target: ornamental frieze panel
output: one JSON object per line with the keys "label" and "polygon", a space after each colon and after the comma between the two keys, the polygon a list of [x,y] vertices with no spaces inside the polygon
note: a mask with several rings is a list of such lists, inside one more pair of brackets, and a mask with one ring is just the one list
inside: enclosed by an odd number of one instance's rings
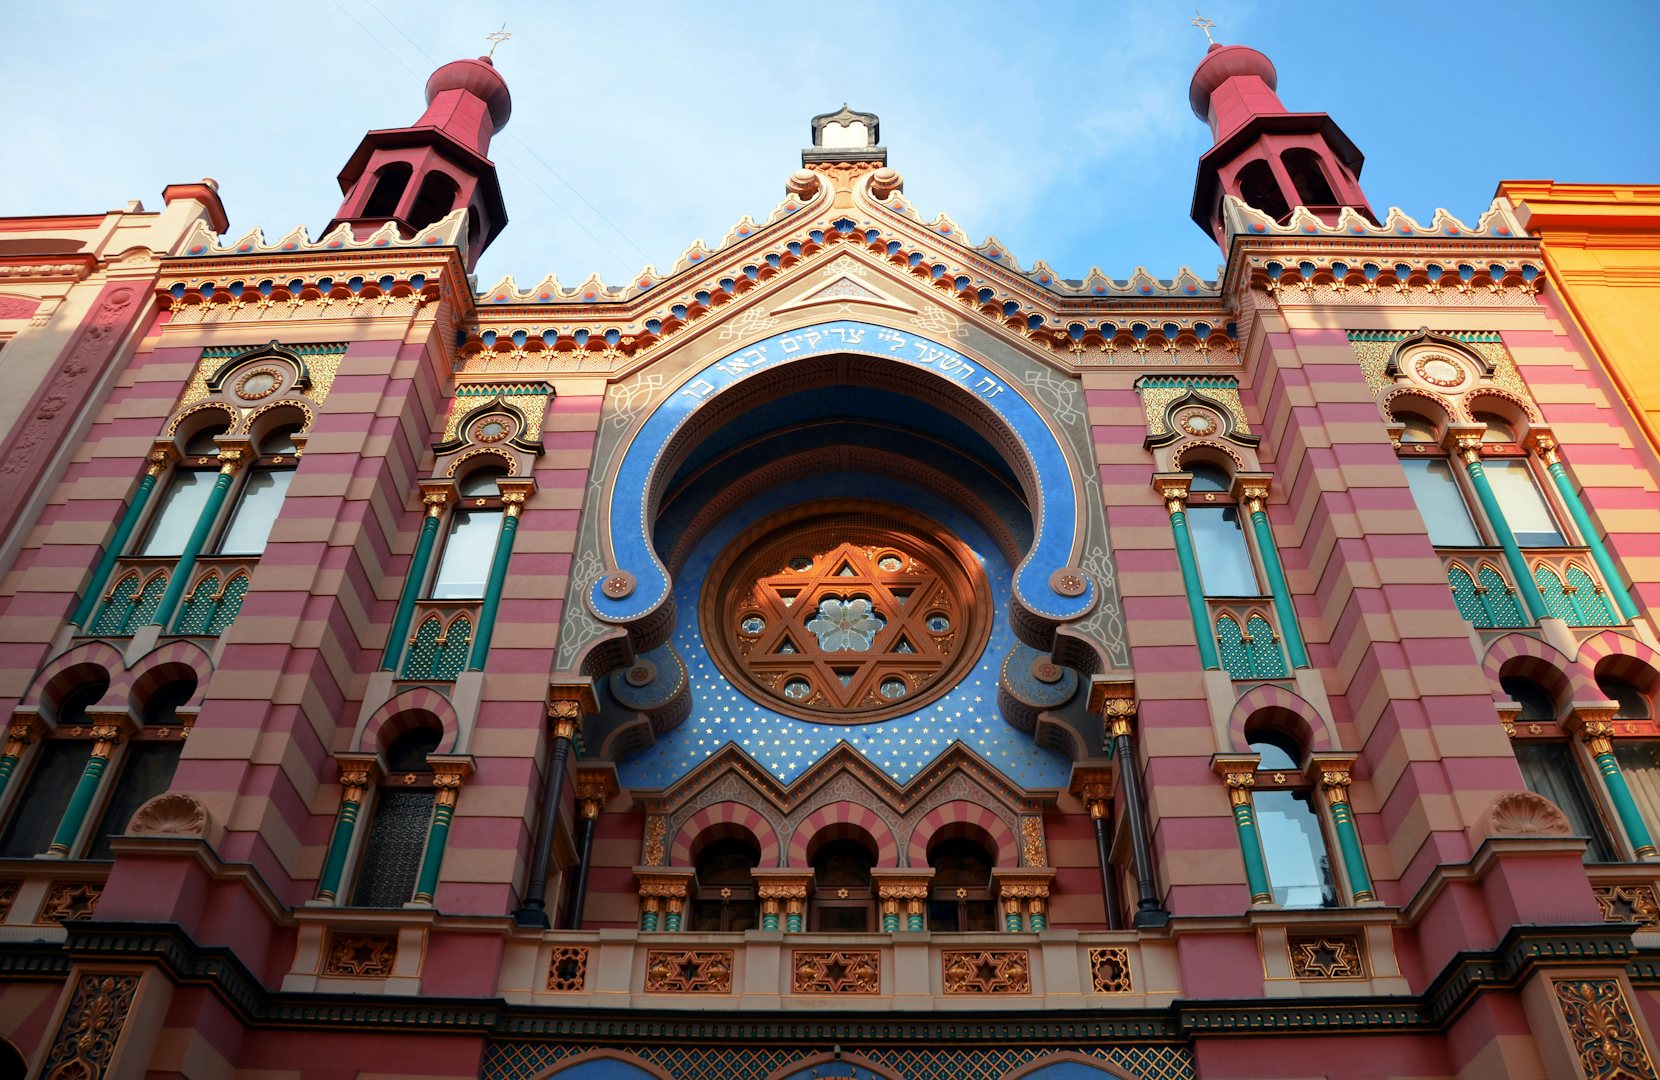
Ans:
{"label": "ornamental frieze panel", "polygon": [[48,1080],[99,1080],[106,1075],[139,986],[140,978],[136,975],[82,974],[79,979],[40,1075]]}
{"label": "ornamental frieze panel", "polygon": [[792,991],[799,994],[860,995],[878,994],[881,987],[880,952],[873,950],[819,950],[797,949],[792,951]]}
{"label": "ornamental frieze panel", "polygon": [[644,990],[648,993],[692,994],[730,994],[733,984],[734,949],[689,949],[685,950],[649,949],[647,954]]}
{"label": "ornamental frieze panel", "polygon": [[1619,981],[1614,979],[1578,979],[1553,982],[1553,990],[1583,1075],[1591,1080],[1655,1080],[1657,1073],[1651,1053],[1634,1018],[1631,1006]]}
{"label": "ornamental frieze panel", "polygon": [[949,995],[994,995],[1027,994],[1031,992],[1030,950],[1022,949],[1005,950],[944,950],[941,954],[944,992]]}

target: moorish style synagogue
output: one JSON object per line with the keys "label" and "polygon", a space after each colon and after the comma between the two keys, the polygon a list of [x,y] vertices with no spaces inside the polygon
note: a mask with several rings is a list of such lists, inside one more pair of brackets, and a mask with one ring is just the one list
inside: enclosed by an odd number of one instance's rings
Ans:
{"label": "moorish style synagogue", "polygon": [[1063,276],[912,205],[868,112],[822,114],[777,207],[626,281],[473,285],[468,272],[509,221],[489,146],[512,112],[508,85],[488,57],[440,66],[412,125],[369,131],[338,175],[343,198],[323,231],[232,237],[213,181],[167,186],[162,208],[0,221],[0,1076],[73,1080],[646,1080],[1139,1080],[1657,1077],[1660,1023],[1660,540],[1653,335],[1660,229],[1657,189],[1509,182],[1478,221],[1378,212],[1361,188],[1362,151],[1326,113],[1289,111],[1262,52],[1215,44],[1192,74],[1190,106],[1215,136],[1197,166],[1191,217],[1221,248],[1220,277]]}

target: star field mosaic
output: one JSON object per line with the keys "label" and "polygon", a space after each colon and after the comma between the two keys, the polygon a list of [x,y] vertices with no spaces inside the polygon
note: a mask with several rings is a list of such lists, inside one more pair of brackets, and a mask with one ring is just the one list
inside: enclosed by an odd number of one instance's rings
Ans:
{"label": "star field mosaic", "polygon": [[[699,541],[675,580],[677,620],[672,640],[688,668],[692,705],[690,717],[650,748],[619,763],[619,779],[626,788],[666,788],[731,742],[784,783],[793,781],[843,741],[898,783],[909,782],[955,742],[961,741],[1018,785],[1035,788],[1064,786],[1069,765],[1062,755],[1037,745],[1002,719],[996,703],[1000,665],[1017,641],[1008,623],[1012,570],[990,538],[956,507],[928,492],[886,479],[858,474],[843,474],[790,484],[749,503],[728,516]],[[821,724],[784,716],[758,702],[729,682],[708,656],[698,621],[700,591],[714,559],[735,536],[767,515],[802,502],[849,497],[878,498],[910,507],[940,522],[973,550],[988,578],[996,613],[986,648],[952,691],[911,715],[862,725]]]}

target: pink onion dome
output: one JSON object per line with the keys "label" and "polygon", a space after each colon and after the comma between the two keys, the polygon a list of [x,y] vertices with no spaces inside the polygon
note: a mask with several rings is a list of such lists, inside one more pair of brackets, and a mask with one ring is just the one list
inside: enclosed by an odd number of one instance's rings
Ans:
{"label": "pink onion dome", "polygon": [[1271,91],[1277,89],[1277,72],[1269,58],[1260,52],[1247,46],[1212,44],[1192,77],[1189,93],[1190,105],[1195,115],[1202,121],[1209,121],[1209,106],[1212,93],[1228,79],[1240,76],[1256,76],[1263,80]]}
{"label": "pink onion dome", "polygon": [[511,113],[511,98],[506,82],[488,57],[453,61],[439,68],[430,76],[425,89],[426,102],[430,106],[439,94],[452,90],[462,90],[475,96],[486,103],[493,123],[493,133],[498,133],[507,123]]}

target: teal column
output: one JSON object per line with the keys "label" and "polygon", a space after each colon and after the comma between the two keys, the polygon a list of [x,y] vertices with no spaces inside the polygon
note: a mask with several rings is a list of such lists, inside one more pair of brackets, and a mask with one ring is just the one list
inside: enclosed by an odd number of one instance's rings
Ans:
{"label": "teal column", "polygon": [[1554,481],[1559,494],[1599,569],[1607,588],[1623,618],[1629,620],[1637,617],[1638,609],[1621,581],[1617,567],[1602,541],[1562,462],[1556,458],[1554,449],[1541,448],[1541,452],[1548,464],[1548,470]]}
{"label": "teal column", "polygon": [[70,621],[77,628],[84,627],[91,617],[118,558],[125,549],[157,483],[157,475],[166,466],[154,463],[147,470],[131,502],[123,515],[109,544],[104,550],[83,595]]}
{"label": "teal column", "polygon": [[1036,932],[1043,931],[1046,927],[1046,914],[1039,908],[1034,908],[1029,914],[1028,918],[1029,930]]}
{"label": "teal column", "polygon": [[779,927],[779,918],[776,912],[766,912],[762,914],[761,930],[776,931]]}
{"label": "teal column", "polygon": [[434,778],[437,789],[435,811],[424,854],[414,899],[418,903],[432,903],[440,876],[442,862],[462,776],[457,773],[440,773]]}
{"label": "teal column", "polygon": [[1268,577],[1273,603],[1293,667],[1308,667],[1310,664],[1275,541],[1262,502],[1262,495],[1267,494],[1264,487],[1260,496],[1248,490],[1246,494],[1254,535]]}
{"label": "teal column", "polygon": [[656,932],[659,927],[659,916],[656,910],[648,909],[643,912],[641,922],[641,930],[644,932]]}
{"label": "teal column", "polygon": [[387,671],[396,671],[398,663],[407,644],[406,640],[417,599],[425,581],[427,569],[436,540],[447,496],[446,492],[427,496],[427,511],[417,542],[391,627],[381,669]]}
{"label": "teal column", "polygon": [[1272,894],[1255,819],[1250,789],[1254,781],[1254,774],[1235,772],[1226,774],[1230,799],[1241,846],[1252,905],[1272,903]]}
{"label": "teal column", "polygon": [[1333,826],[1354,902],[1363,903],[1377,898],[1368,872],[1348,796],[1349,773],[1335,770],[1323,773],[1322,783],[1325,789]]}
{"label": "teal column", "polygon": [[671,933],[680,931],[682,924],[682,916],[679,909],[672,906],[666,911],[664,918],[664,930]]}
{"label": "teal column", "polygon": [[224,463],[204,505],[195,528],[178,560],[171,580],[150,623],[165,628],[171,623],[194,570],[194,566],[206,544],[214,524],[219,515],[240,464],[240,452],[221,452],[220,457]]}
{"label": "teal column", "polygon": [[344,873],[347,857],[369,779],[367,769],[342,772],[342,796],[335,827],[330,842],[317,894],[318,899],[331,901],[336,899]]}
{"label": "teal column", "polygon": [[120,729],[112,727],[95,727],[92,732],[97,740],[48,850],[52,854],[67,856],[81,830],[88,812],[94,801],[109,759],[121,737]]}
{"label": "teal column", "polygon": [[918,931],[926,929],[925,917],[921,911],[913,911],[907,914],[907,929],[913,931]]}
{"label": "teal column", "polygon": [[1186,596],[1195,631],[1203,667],[1208,670],[1220,668],[1214,629],[1210,623],[1191,537],[1182,503],[1178,499],[1168,498],[1167,502],[1175,547],[1180,565]]}
{"label": "teal column", "polygon": [[1605,722],[1589,722],[1583,726],[1581,733],[1593,755],[1607,791],[1636,856],[1641,860],[1656,856],[1656,848],[1647,825],[1643,819],[1613,751],[1609,724]]}
{"label": "teal column", "polygon": [[786,913],[785,922],[785,931],[788,933],[798,933],[802,931],[803,927],[803,917],[800,911],[790,911]]}
{"label": "teal column", "polygon": [[881,931],[890,933],[899,931],[900,926],[900,917],[897,910],[890,912],[884,910],[881,920]]}
{"label": "teal column", "polygon": [[1023,923],[1018,900],[1006,900],[1005,905],[1005,915],[1004,919],[1006,932],[1017,933],[1023,929]]}
{"label": "teal column", "polygon": [[505,508],[499,537],[494,553],[467,669],[477,671],[484,669],[516,532],[519,522],[520,503],[510,503]]}
{"label": "teal column", "polygon": [[15,768],[27,746],[34,738],[34,731],[28,724],[17,723],[10,726],[2,755],[0,755],[0,799],[3,797]]}
{"label": "teal column", "polygon": [[1548,609],[1500,507],[1479,459],[1479,450],[1467,449],[1465,459],[1466,469],[1484,511],[1503,550],[1507,565],[1516,580],[1530,617],[1535,622],[1548,615]]}

